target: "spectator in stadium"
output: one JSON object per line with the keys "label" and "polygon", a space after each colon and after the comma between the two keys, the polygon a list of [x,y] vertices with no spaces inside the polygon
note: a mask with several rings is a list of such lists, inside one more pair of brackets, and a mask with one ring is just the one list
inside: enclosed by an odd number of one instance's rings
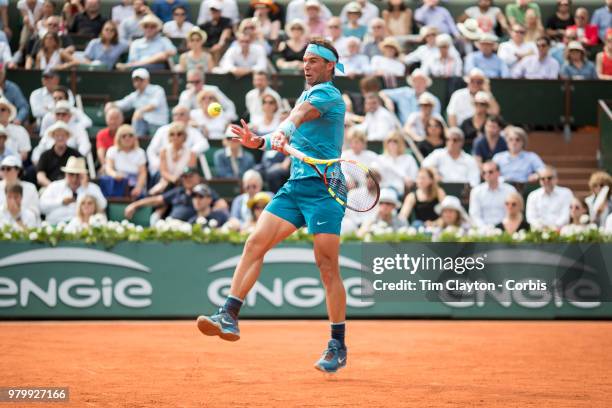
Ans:
{"label": "spectator in stadium", "polygon": [[187,135],[186,126],[180,122],[173,122],[168,129],[168,133],[169,143],[162,148],[160,152],[160,160],[159,164],[160,178],[158,182],[150,189],[149,194],[154,195],[162,193],[170,187],[176,186],[180,180],[183,170],[187,167],[192,167],[196,166],[196,154],[186,145]]}
{"label": "spectator in stadium", "polygon": [[125,20],[134,16],[133,0],[121,0],[121,3],[116,5],[112,7],[111,12],[111,20],[118,26]]}
{"label": "spectator in stadium", "polygon": [[517,192],[515,188],[499,179],[500,175],[497,164],[491,161],[486,161],[482,166],[482,171],[484,182],[473,188],[470,193],[469,214],[475,226],[479,227],[490,226],[494,226],[502,222],[505,215],[504,204],[509,194]]}
{"label": "spectator in stadium", "polygon": [[213,18],[213,10],[219,10],[221,16],[230,20],[232,25],[238,24],[240,19],[238,5],[236,0],[203,0],[200,7],[197,23],[200,26],[212,20]]}
{"label": "spectator in stadium", "polygon": [[5,127],[2,125],[0,125],[0,161],[4,159],[6,157],[13,156],[18,157],[16,152],[14,152],[10,149],[6,147],[6,142],[9,136],[7,131]]}
{"label": "spectator in stadium", "polygon": [[[42,72],[42,87],[34,90],[30,95],[29,100],[32,114],[39,124],[45,114],[52,111],[55,105],[55,101],[52,94],[55,89],[59,86],[60,80],[59,74],[55,71],[51,70],[47,70]],[[69,94],[69,100],[74,103],[74,98],[71,91]]]}
{"label": "spectator in stadium", "polygon": [[612,28],[612,0],[605,0],[605,5],[595,10],[592,17],[591,21],[591,25],[594,25],[598,27],[598,35],[601,41],[605,43],[606,33],[608,29]]}
{"label": "spectator in stadium", "polygon": [[516,64],[524,58],[528,56],[537,54],[537,49],[534,42],[526,42],[525,39],[526,29],[521,24],[513,24],[511,34],[511,39],[500,44],[498,50],[498,55],[508,66],[512,70]]}
{"label": "spectator in stadium", "polygon": [[185,143],[188,148],[197,156],[202,154],[210,148],[208,141],[198,129],[189,124],[190,116],[190,112],[187,107],[180,105],[176,105],[172,110],[172,123],[160,127],[155,133],[146,150],[148,162],[148,167],[151,174],[159,177],[160,157],[161,150],[170,143],[169,132],[170,128],[176,123],[180,123],[185,124],[187,136]]}
{"label": "spectator in stadium", "polygon": [[388,37],[379,44],[382,54],[372,57],[370,64],[372,68],[372,74],[379,76],[404,76],[406,71],[406,67],[402,60],[402,51],[399,43],[394,37]]}
{"label": "spectator in stadium", "polygon": [[84,0],[65,0],[62,9],[61,18],[63,22],[63,26],[67,29],[73,24],[75,17],[79,14],[84,12]]}
{"label": "spectator in stadium", "polygon": [[223,141],[224,149],[221,149],[215,152],[214,159],[215,172],[218,177],[225,178],[241,178],[246,171],[254,167],[255,163],[253,156],[250,152],[244,150],[239,140],[237,140],[229,128],[228,128],[225,134],[225,138]]}
{"label": "spectator in stadium", "polygon": [[51,70],[49,69],[60,70],[67,69],[73,65],[73,58],[71,54],[60,48],[59,36],[54,33],[48,32],[42,37],[40,47],[34,58],[26,61],[25,69]]}
{"label": "spectator in stadium", "polygon": [[[58,16],[51,16],[46,18],[44,26],[45,26],[45,30],[40,32],[35,36],[31,38],[26,49],[27,54],[26,57],[26,63],[27,65],[29,60],[34,60],[42,45],[42,38],[47,33],[53,33],[58,35],[61,50],[72,55],[75,50],[74,44],[70,36],[66,34],[64,30],[59,28],[65,27],[66,21],[62,22]],[[33,61],[29,63],[33,65]]]}
{"label": "spectator in stadium", "polygon": [[564,79],[580,80],[597,79],[597,73],[595,69],[595,65],[587,59],[586,51],[581,43],[577,41],[571,41],[567,47],[566,60],[561,68],[560,77]]}
{"label": "spectator in stadium", "polygon": [[213,197],[213,193],[209,186],[205,184],[198,184],[193,189],[191,197],[192,197],[192,204],[196,214],[188,220],[189,223],[216,228],[223,226],[228,220],[229,216],[227,210],[214,210],[212,207]]}
{"label": "spectator in stadium", "polygon": [[[405,124],[410,114],[419,110],[418,99],[432,84],[431,78],[422,69],[415,69],[407,78],[407,86],[391,89],[386,89],[380,92],[382,97],[388,97],[397,108],[397,114],[402,124]],[[433,95],[436,101],[434,108],[434,113],[440,113],[440,102],[438,98]]]}
{"label": "spectator in stadium", "polygon": [[262,31],[260,31],[259,26],[257,21],[254,17],[252,18],[246,18],[241,21],[236,32],[236,38],[237,40],[231,43],[230,48],[240,47],[240,42],[239,44],[238,38],[244,35],[248,38],[251,44],[256,44],[260,46],[264,49],[266,55],[270,55],[272,51],[272,46],[266,39]]}
{"label": "spectator in stadium", "polygon": [[114,145],[109,148],[106,154],[105,165],[105,175],[101,176],[100,183],[103,192],[106,197],[125,197],[127,192],[128,196],[134,199],[142,196],[145,192],[147,180],[146,158],[145,151],[140,147],[132,126],[126,124],[121,126],[117,129],[115,137]]}
{"label": "spectator in stadium", "polygon": [[473,19],[478,22],[478,26],[483,33],[490,33],[494,34],[499,31],[508,32],[508,23],[503,13],[499,7],[493,6],[493,0],[478,0],[477,5],[469,7],[464,11],[464,14],[459,17],[458,21],[463,22],[469,18]]}
{"label": "spectator in stadium", "polygon": [[0,124],[4,127],[8,137],[5,144],[5,147],[15,153],[17,153],[22,161],[26,160],[32,148],[29,134],[24,127],[14,122],[17,112],[15,106],[3,95],[0,99]]}
{"label": "spectator in stadium", "polygon": [[434,108],[436,100],[430,92],[424,92],[418,97],[419,111],[411,113],[406,122],[403,128],[414,141],[421,141],[425,139],[426,135],[426,129],[430,119],[433,118],[443,121],[443,119],[441,115],[434,112]]}
{"label": "spectator in stadium", "polygon": [[445,198],[446,194],[443,189],[439,186],[435,173],[431,168],[421,167],[418,172],[415,182],[416,188],[415,190],[407,194],[402,205],[399,216],[401,219],[410,221],[412,218],[412,225],[416,227],[422,226],[427,222],[434,221],[439,217],[435,210],[436,206]]}
{"label": "spectator in stadium", "polygon": [[377,153],[367,149],[367,134],[358,126],[351,126],[346,133],[349,148],[343,151],[341,158],[349,160],[353,160],[363,164],[368,167],[370,167],[378,160],[379,156]]}
{"label": "spectator in stadium", "polygon": [[11,81],[6,79],[6,73],[4,67],[0,67],[0,95],[5,99],[9,101],[16,110],[15,113],[10,121],[15,124],[19,125],[27,120],[29,113],[29,106],[27,101],[18,85]]}
{"label": "spectator in stadium", "polygon": [[612,28],[608,28],[604,43],[604,47],[602,51],[597,54],[596,59],[596,68],[597,74],[599,79],[606,80],[612,80]]}
{"label": "spectator in stadium", "polygon": [[523,216],[524,202],[522,195],[517,192],[511,192],[506,197],[504,201],[504,206],[505,212],[503,220],[494,227],[497,228],[510,235],[520,231],[524,231],[526,232],[530,230],[530,226]]}
{"label": "spectator in stadium", "polygon": [[480,183],[480,173],[477,161],[470,155],[463,151],[464,137],[463,133],[460,128],[452,127],[447,130],[446,139],[446,147],[435,150],[425,158],[421,164],[422,167],[430,167],[436,170],[442,182],[447,183],[468,183],[473,187]]}
{"label": "spectator in stadium", "polygon": [[[255,170],[251,169],[246,171],[242,177],[242,189],[244,192],[236,197],[232,201],[230,213],[230,228],[232,229],[239,230],[242,225],[244,225],[252,219],[252,215],[247,203],[256,195],[263,191],[263,180],[261,174]],[[269,195],[271,193],[263,193]]]}
{"label": "spectator in stadium", "polygon": [[423,5],[414,11],[414,19],[419,26],[433,26],[437,28],[438,32],[442,33],[446,33],[458,38],[459,34],[453,18],[447,9],[439,5],[439,0],[424,0]]}
{"label": "spectator in stadium", "polygon": [[546,37],[541,37],[536,40],[536,44],[538,51],[537,55],[531,55],[522,59],[520,62],[515,65],[512,74],[513,78],[540,79],[557,79],[560,71],[560,67],[557,61],[549,54],[550,44],[550,40]]}
{"label": "spectator in stadium", "polygon": [[[308,0],[305,4],[306,14],[306,18],[304,21],[306,25],[308,36],[306,37],[315,37],[324,36],[326,27],[326,20],[322,14],[321,3],[317,0]],[[303,20],[295,20],[300,22]]]}
{"label": "spectator in stadium", "polygon": [[150,70],[161,70],[166,68],[168,59],[175,55],[177,51],[175,47],[170,40],[161,34],[162,22],[151,13],[140,20],[140,25],[143,29],[144,33],[144,37],[133,40],[130,44],[127,63],[117,63],[116,66],[118,70],[125,70],[140,67],[146,68]]}
{"label": "spectator in stadium", "polygon": [[[592,221],[601,226],[604,226],[606,220],[612,212],[612,178],[609,173],[600,170],[595,172],[591,175],[588,183],[591,193],[585,200],[588,207],[588,212]],[[602,197],[598,198],[601,193]]]}
{"label": "spectator in stadium", "polygon": [[578,37],[578,41],[588,48],[597,44],[599,40],[598,35],[598,27],[593,24],[589,24],[589,13],[587,9],[583,7],[578,7],[575,12],[574,19],[576,24],[569,27],[576,30]]}
{"label": "spectator in stadium", "polygon": [[381,18],[376,18],[371,21],[369,27],[369,31],[363,45],[363,53],[371,59],[374,55],[381,55],[381,51],[379,47],[380,42],[388,35],[387,29],[385,21]]}
{"label": "spectator in stadium", "polygon": [[[280,29],[280,20],[271,18],[273,15],[277,15],[279,10],[279,5],[274,2],[274,0],[252,0],[250,4],[254,9],[253,16],[257,25],[258,30],[268,42],[274,43],[278,40]],[[322,27],[324,27],[324,22],[321,20]]]}
{"label": "spectator in stadium", "polygon": [[425,61],[433,57],[437,56],[439,52],[436,43],[438,31],[434,26],[423,26],[419,32],[419,36],[422,43],[416,49],[405,56],[403,60],[404,63],[409,66],[415,66],[419,64],[423,65]]}
{"label": "spectator in stadium", "polygon": [[547,165],[538,172],[541,187],[531,192],[527,198],[526,211],[526,219],[532,228],[546,228],[557,229],[568,223],[570,218],[570,205],[573,198],[573,194],[570,189],[556,185],[558,184],[557,173],[554,167]]}
{"label": "spectator in stadium", "polygon": [[428,57],[422,62],[422,69],[426,74],[430,76],[446,78],[453,77],[461,77],[463,70],[463,63],[458,52],[452,53],[450,51],[452,46],[452,38],[447,34],[440,34],[436,36],[435,44],[438,52]]}
{"label": "spectator in stadium", "polygon": [[445,139],[446,123],[436,116],[432,116],[429,120],[425,129],[425,139],[416,143],[417,147],[423,156],[427,156],[436,149],[444,147],[445,143]]}
{"label": "spectator in stadium", "polygon": [[533,9],[536,13],[539,18],[541,14],[539,5],[531,0],[516,0],[515,4],[510,3],[506,5],[505,12],[507,18],[511,26],[516,24],[525,25],[525,16],[528,9]]}
{"label": "spectator in stadium", "polygon": [[586,225],[590,223],[589,210],[586,201],[575,196],[574,195],[570,203],[569,214],[569,221],[567,225],[580,226]]}
{"label": "spectator in stadium", "polygon": [[131,77],[133,86],[135,90],[123,98],[116,101],[107,103],[105,109],[115,106],[124,112],[134,110],[132,117],[132,124],[138,137],[143,137],[147,135],[154,134],[158,127],[168,124],[168,109],[166,95],[164,90],[161,86],[150,83],[150,73],[142,67],[132,71]]}
{"label": "spectator in stadium", "polygon": [[461,35],[457,40],[457,45],[462,55],[466,55],[472,52],[477,51],[476,43],[481,37],[484,33],[480,28],[477,20],[472,18],[467,18],[464,22],[457,25],[459,31]]}
{"label": "spectator in stadium", "polygon": [[342,30],[344,36],[349,37],[356,37],[361,40],[365,35],[367,31],[367,26],[359,23],[362,15],[362,8],[360,4],[356,1],[352,1],[343,8],[346,12],[346,16]]}
{"label": "spectator in stadium", "polygon": [[263,99],[264,95],[268,95],[273,97],[276,103],[277,112],[280,107],[280,103],[281,99],[279,94],[269,86],[269,77],[267,73],[263,71],[255,71],[252,79],[253,89],[248,92],[245,96],[245,103],[249,116],[251,125],[262,121],[264,116],[263,105],[264,100]]}
{"label": "spectator in stadium", "polygon": [[107,150],[114,145],[115,138],[117,130],[123,123],[124,118],[122,112],[118,108],[114,107],[105,111],[105,119],[106,127],[98,131],[96,138],[96,153],[98,161],[100,164],[100,172],[104,174],[105,163]]}
{"label": "spectator in stadium", "polygon": [[239,78],[250,74],[255,71],[267,71],[267,66],[268,62],[264,47],[257,43],[253,43],[246,34],[239,34],[237,37],[238,46],[231,46],[222,57],[218,67],[213,70],[213,72],[222,74],[229,73]]}
{"label": "spectator in stadium", "polygon": [[190,118],[193,126],[197,127],[206,138],[210,140],[214,140],[223,139],[223,136],[228,124],[230,123],[230,119],[226,112],[222,112],[216,117],[211,116],[208,111],[208,106],[212,103],[219,102],[215,91],[204,89],[198,94],[197,100],[198,99],[199,108],[190,111]]}
{"label": "spectator in stadium", "polygon": [[[290,0],[287,6],[286,21],[289,22],[296,20],[306,21],[307,19],[306,9],[305,6],[306,0]],[[321,11],[322,17],[325,21],[329,21],[332,16],[332,14],[328,7],[324,4],[321,4]]]}
{"label": "spectator in stadium", "polygon": [[180,72],[186,72],[192,70],[198,70],[205,73],[211,72],[214,67],[214,60],[211,55],[211,54],[204,50],[203,46],[207,39],[207,34],[198,27],[194,27],[187,33],[186,37],[188,50],[180,55],[179,62],[177,69]]}
{"label": "spectator in stadium", "polygon": [[308,41],[308,36],[305,24],[300,20],[294,20],[286,25],[285,32],[288,36],[287,40],[279,42],[277,53],[278,53],[278,57],[276,61],[276,66],[282,70],[303,70],[303,58]]}
{"label": "spectator in stadium", "polygon": [[191,110],[199,108],[198,95],[202,90],[208,90],[214,92],[219,102],[222,106],[224,114],[231,120],[235,120],[237,118],[235,105],[217,86],[205,84],[205,75],[202,71],[196,70],[189,70],[186,74],[187,87],[179,96],[179,105],[185,106]]}
{"label": "spectator in stadium", "polygon": [[403,37],[412,34],[412,24],[413,14],[411,9],[407,7],[403,0],[389,0],[386,9],[382,11],[382,17],[388,31],[388,35],[391,35],[395,37]]}
{"label": "spectator in stadium", "polygon": [[69,32],[81,36],[93,38],[99,35],[103,26],[107,19],[100,14],[100,4],[99,0],[85,0],[83,12],[76,15],[69,29]]}
{"label": "spectator in stadium", "polygon": [[28,208],[23,206],[23,187],[19,184],[12,184],[6,187],[6,202],[0,206],[0,227],[9,226],[13,229],[24,229],[33,228],[38,226],[38,220],[35,214]]}
{"label": "spectator in stadium", "polygon": [[346,55],[348,51],[346,43],[347,39],[342,33],[342,22],[340,21],[340,17],[331,17],[327,22],[326,30],[325,31],[326,35],[325,39],[330,41],[334,46],[341,58]]}
{"label": "spectator in stadium", "polygon": [[41,0],[19,0],[16,5],[17,10],[20,12],[22,19],[22,26],[19,38],[19,49],[23,49],[25,46],[29,38],[33,36],[36,32],[36,26],[38,21],[42,15],[42,10],[44,2]]}
{"label": "spectator in stadium", "polygon": [[61,169],[65,176],[47,185],[47,187],[42,193],[40,199],[41,212],[46,215],[46,220],[49,224],[54,225],[63,222],[68,222],[73,218],[76,211],[76,204],[82,195],[90,195],[94,197],[97,202],[98,207],[102,212],[106,208],[107,202],[98,186],[87,179],[87,171],[84,157],[72,157],[69,158],[65,165]]}
{"label": "spectator in stadium", "polygon": [[[183,16],[182,22],[185,22],[188,16],[189,12],[189,3],[184,0],[153,0],[151,6],[151,11],[164,23],[171,22],[176,16],[175,11],[176,13],[177,9],[183,12],[182,18]],[[171,37],[170,35],[167,36]]]}
{"label": "spectator in stadium", "polygon": [[53,2],[49,0],[44,0],[39,18],[36,24],[36,31],[33,36],[41,37],[45,34],[46,30],[46,22],[47,18],[53,16],[55,13],[55,6]]}
{"label": "spectator in stadium", "polygon": [[358,75],[363,75],[368,74],[371,68],[370,65],[370,61],[367,55],[361,53],[362,46],[361,45],[361,41],[356,37],[349,37],[347,42],[348,50],[348,54],[342,59],[344,66],[344,72],[346,76],[353,78]]}
{"label": "spectator in stadium", "polygon": [[57,86],[52,92],[52,98],[54,102],[52,109],[43,116],[40,125],[39,133],[44,136],[47,128],[57,121],[57,116],[55,112],[56,107],[60,101],[64,101],[60,104],[64,110],[68,109],[69,118],[63,119],[71,126],[79,126],[86,129],[92,125],[92,120],[81,110],[74,107],[74,98],[72,98],[72,92],[67,88],[63,86]]}
{"label": "spectator in stadium", "polygon": [[[208,38],[205,43],[205,48],[208,48],[216,63],[220,60],[222,54],[231,41],[233,34],[232,22],[228,17],[223,17],[221,13],[222,5],[219,1],[214,0],[207,3],[208,4],[210,16],[210,20],[202,24],[198,22],[200,28],[207,33]],[[204,1],[199,12],[201,13],[204,6]]]}
{"label": "spectator in stadium", "polygon": [[485,162],[491,160],[495,154],[503,152],[508,150],[507,144],[502,134],[502,130],[504,126],[503,120],[500,116],[494,115],[489,115],[486,120],[484,128],[484,134],[475,139],[473,145],[472,154],[480,166]]}
{"label": "spectator in stadium", "polygon": [[572,4],[572,0],[557,0],[556,10],[555,13],[548,18],[546,24],[546,35],[552,40],[557,41],[561,41],[564,35],[566,28],[575,24],[571,8]]}
{"label": "spectator in stadium", "polygon": [[481,91],[486,92],[489,96],[489,114],[499,114],[499,105],[493,96],[490,91],[490,81],[480,69],[474,67],[464,79],[467,84],[466,88],[456,90],[451,96],[447,109],[448,126],[457,126],[462,125],[463,121],[471,117],[475,114],[475,107],[473,101],[476,94]]}
{"label": "spectator in stadium", "polygon": [[42,136],[38,144],[32,152],[31,158],[33,163],[37,163],[43,152],[52,148],[55,142],[50,133],[50,129],[54,123],[62,122],[69,127],[71,135],[67,142],[68,146],[77,149],[82,156],[87,156],[91,151],[91,143],[87,131],[79,122],[75,113],[75,109],[71,106],[69,102],[65,100],[57,101],[54,111],[54,120],[50,121],[45,118],[41,127]]}
{"label": "spectator in stadium", "polygon": [[534,9],[528,9],[525,15],[525,27],[526,31],[525,36],[525,42],[535,42],[539,38],[545,35],[545,32],[540,18],[537,14]]}
{"label": "spectator in stadium", "polygon": [[412,155],[406,152],[405,140],[399,132],[395,131],[388,134],[383,143],[383,152],[375,161],[371,166],[378,170],[382,177],[380,185],[384,187],[392,188],[395,192],[397,196],[403,197],[406,191],[410,190],[414,184],[418,170],[418,164]]}
{"label": "spectator in stadium", "polygon": [[563,41],[557,42],[554,46],[551,51],[551,55],[558,63],[560,67],[562,66],[565,61],[566,55],[566,49],[568,44],[573,41],[577,41],[577,35],[576,30],[568,28],[566,29],[564,34]]}
{"label": "spectator in stadium", "polygon": [[[136,211],[140,208],[149,206],[162,207],[159,212],[152,216],[152,220],[158,220],[160,212],[162,214],[167,211],[167,217],[187,222],[196,214],[192,200],[192,195],[194,187],[201,183],[201,178],[196,167],[186,167],[181,171],[180,184],[172,189],[162,194],[152,195],[136,201],[128,205],[124,210],[124,214],[127,219],[131,219]],[[211,189],[213,200],[212,205],[214,210],[227,210],[228,206],[226,201],[220,198],[216,192]]]}
{"label": "spectator in stadium", "polygon": [[365,109],[366,115],[363,123],[360,125],[365,132],[369,141],[382,141],[392,131],[399,129],[399,123],[395,115],[381,105],[379,96],[375,93],[372,92],[365,95]]}
{"label": "spectator in stadium", "polygon": [[249,234],[253,231],[258,220],[267,205],[271,201],[271,197],[265,192],[261,192],[256,194],[252,198],[247,201],[247,206],[250,211],[250,218],[246,222],[241,225],[240,231],[243,233]]}
{"label": "spectator in stadium", "polygon": [[35,185],[26,181],[21,180],[23,167],[22,162],[17,156],[8,156],[3,158],[0,164],[0,173],[1,177],[0,184],[0,205],[6,204],[6,187],[13,185],[20,185],[22,188],[23,206],[27,208],[36,215],[37,220],[40,218],[39,194]]}
{"label": "spectator in stadium", "polygon": [[62,121],[58,121],[48,129],[48,135],[53,139],[54,143],[52,147],[41,154],[37,164],[37,171],[36,176],[37,182],[40,187],[46,187],[55,181],[63,177],[62,169],[71,157],[81,157],[80,152],[67,145],[67,143],[71,136],[71,130],[67,124]]}
{"label": "spectator in stadium", "polygon": [[119,24],[119,36],[120,40],[129,43],[134,39],[142,37],[145,34],[141,25],[141,20],[151,12],[147,5],[145,0],[133,0],[133,15],[122,20]]}
{"label": "spectator in stadium", "polygon": [[[11,51],[10,44],[6,41],[2,39],[0,34],[0,64],[5,65],[9,68],[14,69],[17,65],[13,60],[12,52]],[[0,33],[3,33],[1,30]]]}
{"label": "spectator in stadium", "polygon": [[[177,38],[184,39],[187,35],[195,26],[187,20],[188,14],[188,6],[186,1],[184,5],[176,5],[173,9],[169,10],[171,13],[171,19],[166,20],[153,10],[156,15],[162,20],[163,24],[162,31],[165,36],[169,38]],[[157,0],[152,4],[154,9],[156,4],[168,4],[168,0]],[[179,0],[169,0],[173,2],[177,1],[181,1]]]}
{"label": "spectator in stadium", "polygon": [[461,204],[459,198],[452,196],[445,196],[436,207],[435,210],[439,217],[440,218],[425,224],[433,230],[433,237],[434,241],[443,232],[448,228],[463,230],[467,230],[471,227],[471,222],[470,218]]}
{"label": "spectator in stadium", "polygon": [[119,40],[117,25],[112,20],[108,20],[103,26],[99,37],[92,40],[88,43],[83,55],[85,57],[82,63],[102,66],[109,70],[113,68],[121,56],[127,51],[129,47],[127,43]]}
{"label": "spectator in stadium", "polygon": [[94,217],[98,219],[98,221],[107,222],[106,217],[95,196],[88,194],[83,194],[77,199],[76,208],[76,214],[70,221],[64,231],[75,233],[89,227],[92,223]]}
{"label": "spectator in stadium", "polygon": [[394,233],[401,228],[407,226],[406,220],[398,216],[397,211],[401,204],[398,198],[397,192],[391,188],[382,188],[380,192],[379,202],[376,208],[376,216],[363,222],[357,233],[357,237],[364,237],[366,234],[375,230],[383,228],[387,231],[389,227]]}
{"label": "spectator in stadium", "polygon": [[544,163],[536,153],[525,150],[527,145],[528,139],[527,133],[521,128],[514,126],[509,126],[504,129],[505,139],[509,150],[493,155],[493,161],[498,164],[501,174],[505,181],[516,183],[529,183],[538,181],[538,172],[544,168]]}
{"label": "spectator in stadium", "polygon": [[472,69],[477,68],[484,72],[487,78],[506,78],[510,76],[510,72],[505,62],[495,53],[495,48],[499,39],[494,34],[486,33],[482,35],[477,44],[479,50],[467,55],[465,59],[464,70],[467,75]]}
{"label": "spectator in stadium", "polygon": [[463,121],[460,127],[464,133],[465,137],[465,144],[470,150],[475,139],[485,134],[485,124],[488,116],[487,112],[489,108],[490,101],[490,97],[488,93],[479,90],[474,97],[475,112],[473,116]]}
{"label": "spectator in stadium", "polygon": [[280,99],[278,99],[272,94],[264,93],[261,97],[261,101],[263,108],[263,115],[252,118],[250,121],[249,125],[251,129],[255,134],[263,136],[276,130],[281,123],[280,116]]}

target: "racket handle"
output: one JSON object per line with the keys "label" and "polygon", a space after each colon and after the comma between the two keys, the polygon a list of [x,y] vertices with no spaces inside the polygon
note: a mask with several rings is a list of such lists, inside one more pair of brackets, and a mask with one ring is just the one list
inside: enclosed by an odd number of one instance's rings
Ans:
{"label": "racket handle", "polygon": [[290,155],[296,158],[301,161],[303,161],[306,156],[305,154],[299,151],[287,143],[284,148],[285,151]]}

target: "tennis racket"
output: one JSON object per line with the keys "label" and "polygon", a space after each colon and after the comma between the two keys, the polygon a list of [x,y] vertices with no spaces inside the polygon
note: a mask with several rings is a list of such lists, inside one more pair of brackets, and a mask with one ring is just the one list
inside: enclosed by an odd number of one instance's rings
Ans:
{"label": "tennis racket", "polygon": [[355,161],[338,158],[325,160],[309,157],[288,144],[285,144],[284,149],[287,153],[313,168],[324,183],[329,193],[338,203],[351,210],[358,212],[366,212],[372,209],[378,203],[380,192],[379,184],[374,174],[364,165]]}

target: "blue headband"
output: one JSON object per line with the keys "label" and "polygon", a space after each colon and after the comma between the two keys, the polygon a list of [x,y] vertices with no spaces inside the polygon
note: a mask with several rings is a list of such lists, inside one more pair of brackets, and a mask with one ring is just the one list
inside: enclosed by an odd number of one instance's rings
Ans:
{"label": "blue headband", "polygon": [[336,62],[336,68],[342,73],[344,73],[344,66],[341,62],[340,64],[332,51],[327,48],[320,45],[311,43],[308,46],[305,53],[311,53],[317,55],[326,60],[332,62]]}

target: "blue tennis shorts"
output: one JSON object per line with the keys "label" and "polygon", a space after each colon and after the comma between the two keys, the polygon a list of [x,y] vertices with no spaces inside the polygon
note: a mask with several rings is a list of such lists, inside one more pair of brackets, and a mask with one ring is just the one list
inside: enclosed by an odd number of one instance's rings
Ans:
{"label": "blue tennis shorts", "polygon": [[345,211],[344,207],[331,197],[324,183],[317,177],[291,180],[287,181],[266,207],[267,211],[291,223],[298,229],[307,224],[310,234],[325,233],[340,235],[341,225]]}

